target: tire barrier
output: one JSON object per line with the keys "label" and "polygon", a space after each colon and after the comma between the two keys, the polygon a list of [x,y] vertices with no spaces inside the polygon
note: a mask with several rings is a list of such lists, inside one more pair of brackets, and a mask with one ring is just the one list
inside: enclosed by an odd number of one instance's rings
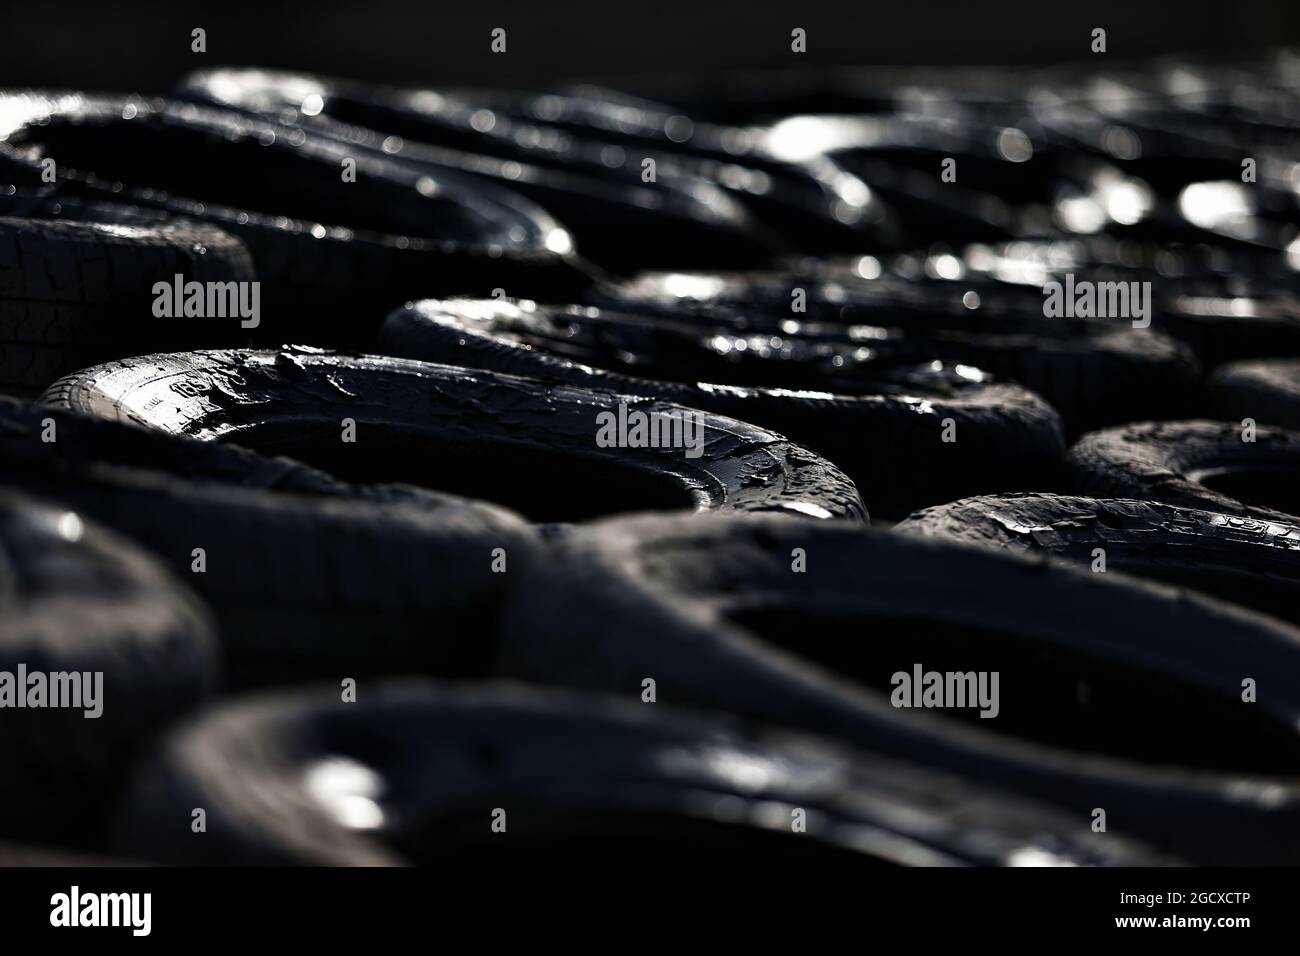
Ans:
{"label": "tire barrier", "polygon": [[0,603],[0,864],[420,865],[551,879],[554,860],[612,873],[625,863],[767,877],[888,865],[1295,865],[1300,844],[1300,496],[1300,209],[1295,178],[1300,90],[1293,57],[1111,69],[1080,71],[814,70],[600,86],[582,82],[504,89],[404,86],[253,67],[202,69],[164,95],[0,89]]}

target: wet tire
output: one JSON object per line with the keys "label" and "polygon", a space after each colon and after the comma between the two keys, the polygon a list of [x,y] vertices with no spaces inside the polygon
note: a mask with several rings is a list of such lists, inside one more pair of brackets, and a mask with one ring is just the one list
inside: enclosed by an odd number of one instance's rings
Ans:
{"label": "wet tire", "polygon": [[706,346],[715,335],[729,342],[764,338],[737,320],[680,321],[579,307],[540,306],[530,302],[459,300],[417,302],[391,314],[381,330],[378,350],[394,355],[532,377],[543,381],[651,397],[748,421],[788,436],[841,466],[854,482],[873,516],[898,519],[918,507],[963,496],[959,489],[1000,489],[1015,481],[1054,480],[1063,446],[1059,418],[1037,396],[1017,386],[994,382],[978,370],[939,368],[917,363],[924,353],[868,366],[860,375],[841,375],[816,343],[778,352],[747,371]]}
{"label": "wet tire", "polygon": [[5,612],[0,625],[0,716],[0,837],[94,845],[129,765],[153,736],[216,690],[220,677],[215,634],[208,615],[196,599],[142,550],[65,509],[6,492],[0,498],[0,564]]}
{"label": "wet tire", "polygon": [[[59,197],[90,203],[115,202],[147,207],[222,227],[246,242],[263,286],[259,343],[275,344],[304,334],[322,345],[367,342],[386,312],[414,295],[465,293],[490,294],[493,288],[532,289],[532,295],[573,294],[588,283],[574,258],[571,237],[544,210],[513,194],[454,172],[431,173],[324,138],[231,111],[190,104],[148,102],[134,98],[9,93],[0,102],[13,121],[0,138],[0,179],[39,193],[42,159],[54,159],[60,183],[45,205],[56,205]],[[345,181],[346,162],[355,162],[354,181]]]}
{"label": "wet tire", "polygon": [[249,282],[255,279],[249,254],[243,243],[216,227],[175,223],[127,228],[67,221],[40,221],[0,218],[0,388],[33,394],[70,371],[110,359],[158,350],[241,344],[240,318],[212,319],[154,318],[154,285],[161,281],[170,288],[177,274],[186,282]]}
{"label": "wet tire", "polygon": [[[784,877],[793,867],[894,865],[1151,864],[1160,858],[1113,837],[1101,842],[1065,816],[902,764],[800,738],[743,732],[725,724],[662,714],[644,705],[521,689],[452,689],[417,682],[368,685],[356,703],[342,704],[329,692],[250,699],[212,712],[175,735],[137,778],[119,829],[119,848],[156,861],[221,865],[382,865],[412,863],[455,867],[457,874],[547,871],[561,852],[566,862],[594,872],[631,863],[665,873],[713,864]],[[196,837],[188,831],[194,806],[207,807],[207,832]],[[756,779],[731,769],[744,766],[782,768]],[[792,820],[802,809],[807,829],[795,834]]]}
{"label": "wet tire", "polygon": [[[1060,413],[1069,434],[1140,418],[1163,418],[1187,414],[1199,386],[1200,368],[1190,348],[1168,336],[1141,329],[1118,327],[1110,320],[1045,318],[1041,294],[1005,283],[982,288],[975,299],[966,299],[969,287],[956,282],[941,283],[865,281],[841,270],[831,270],[827,275],[771,272],[719,274],[647,274],[620,285],[601,285],[588,295],[593,302],[626,311],[652,309],[661,314],[702,315],[723,308],[796,322],[805,334],[840,342],[844,361],[887,329],[944,362],[969,364],[1036,391]],[[793,291],[805,290],[804,313],[792,313]]]}
{"label": "wet tire", "polygon": [[[699,521],[643,517],[575,530],[514,594],[497,670],[513,678],[631,696],[653,678],[660,704],[700,707],[816,732],[1062,806],[1085,827],[1098,806],[1108,814],[1108,832],[1143,839],[1192,862],[1289,862],[1300,821],[1299,689],[1275,677],[1300,667],[1300,631],[1269,618],[1163,586],[872,529],[755,519]],[[926,671],[1000,675],[1000,693],[975,707],[916,713],[891,705],[911,674]],[[1269,684],[1257,703],[1242,702],[1244,678]]]}
{"label": "wet tire", "polygon": [[1219,367],[1209,378],[1207,388],[1210,407],[1216,417],[1226,420],[1242,420],[1250,418],[1258,422],[1300,430],[1300,359],[1284,360],[1262,360],[1233,363]]}
{"label": "wet tire", "polygon": [[920,511],[898,525],[894,530],[1010,551],[1058,558],[1101,572],[1118,571],[1187,587],[1300,624],[1300,521],[1290,525],[1144,501],[1100,499],[1044,494],[1008,494],[970,498]]}
{"label": "wet tire", "polygon": [[[268,454],[288,454],[351,482],[402,480],[500,503],[538,521],[571,521],[616,511],[670,509],[770,512],[824,518],[865,519],[865,510],[851,482],[834,465],[768,431],[741,422],[645,399],[540,383],[534,380],[406,360],[337,355],[309,349],[287,349],[276,352],[231,351],[149,356],[112,363],[69,376],[48,390],[47,399],[78,413],[129,422],[203,440],[229,440]],[[691,447],[599,447],[600,412],[618,416],[620,404],[631,414],[702,415],[699,443],[680,432]]]}
{"label": "wet tire", "polygon": [[1067,461],[1070,490],[1085,496],[1138,499],[1289,523],[1300,523],[1300,500],[1296,500],[1300,474],[1300,433],[1262,425],[1254,429],[1254,441],[1242,440],[1250,432],[1240,423],[1197,420],[1176,422],[1138,423],[1088,434],[1071,448]]}
{"label": "wet tire", "polygon": [[[625,150],[564,135],[550,127],[516,122],[499,113],[486,120],[483,112],[450,96],[428,91],[396,90],[308,75],[225,69],[194,74],[183,82],[179,96],[244,111],[395,160],[431,169],[458,172],[506,188],[544,207],[572,231],[585,256],[607,269],[624,272],[644,268],[757,266],[790,249],[780,235],[755,219],[735,197],[696,174],[674,171],[661,159],[654,182],[642,182],[641,156],[628,156]],[[320,100],[320,111],[307,115],[301,105],[312,96]],[[839,240],[862,236],[840,225]]]}

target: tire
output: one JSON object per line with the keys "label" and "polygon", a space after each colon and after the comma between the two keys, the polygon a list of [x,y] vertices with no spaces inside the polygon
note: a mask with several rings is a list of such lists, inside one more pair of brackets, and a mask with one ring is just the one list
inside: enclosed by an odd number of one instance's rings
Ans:
{"label": "tire", "polygon": [[[645,396],[749,421],[788,436],[842,467],[857,486],[873,517],[895,520],[926,504],[962,497],[961,489],[997,490],[1016,480],[1054,480],[1064,446],[1058,416],[1036,396],[1017,386],[993,382],[975,369],[937,369],[916,363],[924,353],[867,364],[862,374],[838,375],[816,342],[772,354],[748,371],[707,346],[714,337],[761,339],[748,318],[718,314],[696,323],[573,306],[540,306],[528,301],[456,300],[417,302],[391,314],[380,331],[379,350],[387,354],[527,376],[550,382]],[[956,441],[943,440],[950,419]]]}
{"label": "tire", "polygon": [[[215,634],[205,608],[143,551],[72,512],[5,491],[0,497],[0,546],[3,564],[5,613],[0,628],[0,698],[5,731],[0,740],[0,837],[93,846],[101,838],[104,821],[132,760],[159,731],[214,692],[220,678]],[[64,705],[54,708],[54,674],[93,675],[72,684],[60,682]],[[43,684],[44,699],[33,696]]]}
{"label": "tire", "polygon": [[[484,657],[506,589],[534,549],[534,536],[517,517],[491,506],[410,486],[348,484],[288,458],[267,458],[237,446],[196,440],[0,397],[0,463],[6,483],[65,502],[146,546],[211,603],[220,621],[229,680],[237,687],[406,669],[451,674],[475,672],[474,656]],[[509,574],[492,572],[495,548],[502,548]],[[197,574],[195,548],[204,548],[204,571]]]}
{"label": "tire", "polygon": [[1221,366],[1209,378],[1207,386],[1210,407],[1216,418],[1227,420],[1242,420],[1250,418],[1258,422],[1300,430],[1300,358],[1239,362]]}
{"label": "tire", "polygon": [[[782,237],[752,217],[742,204],[713,182],[659,163],[653,184],[642,182],[641,156],[562,135],[553,129],[513,122],[502,114],[485,123],[481,111],[436,93],[391,90],[317,76],[223,69],[189,76],[178,94],[190,100],[235,109],[288,124],[370,153],[431,170],[466,174],[522,195],[559,217],[594,263],[619,272],[648,267],[753,267],[769,261],[778,252],[791,252]],[[306,96],[320,97],[322,111],[308,116],[300,110]],[[608,163],[616,155],[621,162],[614,168]]]}
{"label": "tire", "polygon": [[895,527],[899,531],[1021,553],[1054,557],[1097,570],[1118,571],[1198,590],[1300,625],[1300,523],[1290,525],[1144,501],[1087,498],[1046,494],[1008,494],[970,498],[920,511]]}
{"label": "tire", "polygon": [[[368,342],[385,313],[411,296],[451,292],[487,294],[499,286],[529,290],[538,296],[579,291],[588,281],[573,255],[571,237],[545,211],[508,192],[456,173],[433,174],[250,115],[190,104],[145,102],[131,97],[48,96],[37,92],[0,95],[0,105],[14,120],[0,139],[0,178],[38,192],[42,159],[55,159],[60,183],[49,204],[63,197],[89,203],[117,202],[149,207],[226,229],[247,243],[263,288],[261,307],[267,318],[254,340],[274,344],[304,335],[321,344]],[[355,161],[355,182],[344,182],[344,162]]]}
{"label": "tire", "polygon": [[[1227,277],[1217,276],[1197,282],[1188,282],[1186,292],[1167,304],[1158,321],[1162,330],[1187,342],[1201,356],[1206,368],[1244,360],[1300,355],[1300,318],[1290,291],[1265,291],[1266,287],[1276,282],[1281,255],[1276,252],[1256,258],[1240,251],[1215,248],[1215,252],[1232,262]],[[1241,296],[1241,274],[1249,270],[1262,272],[1249,296]]]}
{"label": "tire", "polygon": [[[1289,681],[1269,681],[1268,703],[1241,703],[1242,678],[1290,673],[1300,666],[1300,632],[1278,621],[1162,586],[872,529],[760,519],[706,521],[640,517],[573,530],[512,594],[497,669],[505,677],[623,695],[639,694],[645,677],[656,681],[659,704],[699,707],[818,733],[1068,809],[1084,828],[1098,806],[1108,813],[1109,829],[1197,863],[1294,863],[1295,834],[1300,831],[1300,789],[1292,782],[1300,763],[1300,692]],[[896,674],[922,665],[929,670],[1001,674],[995,719],[981,719],[973,708],[911,715],[891,705]]]}
{"label": "tire", "polygon": [[32,489],[94,518],[145,546],[210,603],[221,627],[224,664],[229,684],[236,689],[319,680],[339,681],[389,673],[420,673],[463,678],[482,677],[489,672],[504,597],[538,550],[535,534],[518,517],[483,504],[464,502],[402,504],[294,495],[182,481],[162,475],[110,466],[84,467],[71,472],[31,466],[7,470],[6,483]]}
{"label": "tire", "polygon": [[68,221],[36,221],[0,217],[0,388],[30,393],[42,389],[63,374],[100,362],[155,350],[239,345],[243,337],[237,317],[225,320],[161,319],[153,317],[154,283],[164,281],[170,287],[176,274],[188,281],[253,282],[252,262],[243,243],[216,227],[175,223],[150,227],[125,228]]}
{"label": "tire", "polygon": [[[450,166],[495,179],[551,211],[578,236],[578,243],[592,259],[615,271],[651,268],[723,268],[766,263],[776,251],[793,254],[786,235],[798,235],[802,252],[878,247],[887,229],[887,214],[872,193],[826,158],[795,165],[749,155],[693,156],[673,144],[627,148],[608,142],[607,135],[572,135],[544,122],[525,121],[496,111],[487,122],[481,108],[444,92],[385,88],[325,77],[244,69],[217,69],[189,75],[177,95],[272,117],[348,142],[366,144],[400,160]],[[304,114],[301,105],[311,95],[321,99],[320,113]],[[654,183],[642,182],[644,159],[655,159]],[[731,140],[745,139],[745,130],[730,130]]]}
{"label": "tire", "polygon": [[1081,495],[1146,500],[1291,524],[1300,522],[1300,503],[1296,500],[1297,474],[1300,470],[1300,433],[1264,426],[1255,429],[1253,441],[1242,441],[1248,432],[1238,423],[1193,420],[1176,422],[1138,423],[1088,434],[1071,448],[1067,461],[1071,490]]}
{"label": "tire", "polygon": [[[69,376],[51,388],[46,398],[77,413],[129,422],[203,440],[231,440],[265,453],[288,454],[353,482],[422,478],[439,489],[499,502],[537,521],[571,521],[619,510],[681,508],[865,519],[865,511],[852,483],[830,463],[772,433],[741,422],[701,412],[701,447],[598,447],[598,414],[626,406],[629,413],[677,415],[693,411],[649,400],[540,383],[533,380],[413,361],[328,354],[310,348],[275,352],[233,351],[147,356],[105,365]],[[545,474],[551,481],[537,484],[520,481],[519,476]],[[354,442],[340,441],[346,427],[355,427]]]}
{"label": "tire", "polygon": [[796,317],[804,336],[820,336],[843,349],[844,362],[887,327],[940,361],[973,365],[1037,392],[1060,413],[1069,434],[1142,417],[1161,418],[1187,414],[1199,385],[1200,369],[1190,348],[1172,338],[1146,330],[1116,327],[1107,320],[1044,318],[1041,294],[1004,283],[978,285],[979,305],[974,311],[962,303],[972,287],[955,282],[867,282],[845,270],[833,269],[823,273],[647,274],[622,285],[603,284],[588,296],[594,303],[623,311],[700,316],[726,308],[789,322],[794,289],[804,289],[806,312]]}
{"label": "tire", "polygon": [[[842,750],[817,741],[749,733],[698,718],[649,716],[643,705],[520,689],[455,689],[409,681],[368,687],[356,703],[342,705],[332,693],[279,694],[235,703],[210,713],[174,736],[138,777],[118,830],[118,851],[161,862],[218,865],[379,865],[409,863],[453,866],[457,873],[541,872],[554,866],[555,854],[594,871],[629,863],[675,873],[684,862],[781,877],[793,867],[962,864],[1009,865],[1028,858],[1047,864],[1149,864],[1160,859],[1123,841],[1098,841],[1068,818],[898,763]],[[346,800],[369,829],[350,826],[329,804],[330,792]],[[207,807],[207,832],[198,838],[188,833],[191,807]],[[754,779],[728,770],[740,763],[788,770]],[[807,830],[792,836],[794,808],[805,811]],[[368,798],[384,792],[383,812]]]}

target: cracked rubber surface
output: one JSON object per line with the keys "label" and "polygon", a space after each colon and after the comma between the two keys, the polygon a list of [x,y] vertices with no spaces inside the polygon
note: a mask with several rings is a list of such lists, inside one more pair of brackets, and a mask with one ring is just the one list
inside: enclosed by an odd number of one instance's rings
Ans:
{"label": "cracked rubber surface", "polygon": [[1188,587],[1300,624],[1300,522],[1288,524],[1151,502],[1039,494],[1008,494],[970,498],[921,511],[895,526],[895,530],[1023,553],[1056,557],[1091,568],[1097,561],[1096,548],[1104,552],[1105,572],[1119,571]]}
{"label": "cracked rubber surface", "polygon": [[1174,422],[1141,422],[1087,434],[1070,449],[1067,459],[1069,489],[1085,496],[1140,499],[1288,523],[1300,523],[1300,482],[1300,432],[1265,426],[1256,427],[1254,442],[1243,441],[1244,430],[1240,423],[1195,420]]}
{"label": "cracked rubber surface", "polygon": [[187,281],[244,282],[256,279],[245,244],[214,226],[176,222],[136,226],[0,218],[0,388],[38,391],[63,374],[102,361],[165,348],[216,347],[241,343],[239,319],[155,319],[153,285],[162,280],[170,286],[178,273]]}
{"label": "cracked rubber surface", "polygon": [[1218,419],[1237,420],[1251,418],[1258,422],[1300,430],[1300,359],[1279,359],[1237,362],[1221,366],[1209,377],[1206,386],[1210,407]]}
{"label": "cracked rubber surface", "polygon": [[[102,672],[98,718],[86,718],[84,708],[18,708],[11,698],[0,713],[0,835],[27,840],[94,841],[131,762],[158,732],[213,693],[221,681],[216,636],[208,614],[195,597],[143,550],[66,509],[7,491],[0,498],[0,670],[15,684],[20,664],[28,673]],[[27,694],[29,687],[10,687],[7,692]]]}
{"label": "cracked rubber surface", "polygon": [[[997,489],[1012,481],[1051,477],[1064,447],[1058,416],[1040,398],[1018,386],[995,382],[976,369],[932,368],[923,352],[905,346],[891,358],[888,343],[876,343],[881,359],[840,372],[821,343],[781,337],[782,347],[769,349],[767,332],[780,337],[780,328],[765,329],[742,315],[673,318],[615,312],[579,306],[546,306],[527,301],[455,299],[414,303],[390,315],[380,332],[379,349],[389,354],[534,377],[544,381],[646,396],[746,420],[788,436],[843,467],[875,516],[898,518],[923,505],[961,497],[976,488]],[[747,343],[746,349],[719,355],[717,341]],[[943,442],[946,419],[952,419],[956,441]],[[900,458],[913,464],[904,472],[895,467]],[[753,356],[752,365],[739,361],[740,355]]]}
{"label": "cracked rubber surface", "polygon": [[[1066,807],[1085,822],[1093,807],[1106,807],[1110,829],[1204,863],[1285,862],[1300,827],[1299,693],[1292,682],[1272,682],[1256,704],[1241,702],[1241,678],[1290,673],[1300,666],[1300,632],[1278,621],[1183,591],[1049,563],[871,529],[754,518],[747,521],[638,517],[575,529],[513,594],[498,668],[512,678],[619,694],[638,694],[644,677],[655,679],[660,704],[716,709],[755,720],[814,731]],[[1000,713],[986,720],[974,710],[916,711],[891,707],[891,674],[917,666],[940,671],[997,671],[1001,676]],[[792,570],[801,547],[807,570]]]}
{"label": "cracked rubber surface", "polygon": [[[500,502],[538,521],[563,521],[605,513],[653,508],[770,512],[815,517],[865,519],[865,510],[851,482],[829,462],[769,431],[705,412],[703,454],[689,459],[682,448],[598,448],[596,415],[625,402],[632,411],[675,413],[684,410],[661,402],[563,386],[550,386],[530,379],[407,360],[333,354],[314,349],[288,348],[280,351],[219,351],[142,357],[86,370],[57,382],[46,394],[47,401],[83,414],[130,422],[202,440],[229,440],[268,453],[289,453],[347,480],[410,481]],[[356,442],[342,442],[342,420],[354,420]],[[528,483],[534,474],[547,474],[550,483]]]}
{"label": "cracked rubber surface", "polygon": [[[330,692],[249,699],[214,711],[172,736],[155,760],[139,774],[120,827],[119,846],[162,861],[216,864],[435,864],[488,872],[550,869],[558,845],[569,863],[595,871],[633,852],[640,865],[671,870],[723,862],[783,878],[791,867],[826,865],[1012,865],[1027,859],[1046,865],[1149,865],[1162,859],[1123,840],[1100,840],[1062,814],[905,765],[788,735],[762,734],[631,704],[534,690],[456,689],[408,680],[371,687],[356,703],[343,704]],[[189,807],[208,807],[207,833],[195,838],[188,833]],[[349,828],[346,810],[366,807],[367,829]],[[507,838],[491,831],[494,809],[504,809]],[[805,810],[807,831],[791,833],[794,807]]]}

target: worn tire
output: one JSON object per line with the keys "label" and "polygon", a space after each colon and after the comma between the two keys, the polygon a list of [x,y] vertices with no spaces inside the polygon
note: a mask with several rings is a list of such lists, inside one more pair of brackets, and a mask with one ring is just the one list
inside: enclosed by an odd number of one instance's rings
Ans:
{"label": "worn tire", "polygon": [[[264,452],[291,454],[347,480],[397,480],[420,473],[427,485],[505,504],[536,520],[561,521],[652,506],[863,519],[866,513],[852,483],[832,464],[768,431],[704,412],[701,456],[688,459],[681,448],[598,448],[596,414],[624,403],[633,411],[676,413],[684,409],[650,400],[541,383],[530,379],[407,360],[330,354],[310,349],[285,349],[278,352],[232,351],[146,356],[89,369],[63,379],[47,392],[46,400],[87,415],[130,422],[204,440],[231,440]],[[518,478],[538,471],[553,479],[539,488]],[[340,441],[344,419],[355,423],[355,442]],[[570,489],[573,496],[556,501],[554,488]]]}
{"label": "worn tire", "polygon": [[[147,546],[211,603],[221,623],[230,681],[238,686],[406,669],[455,674],[482,668],[471,661],[484,657],[511,574],[490,573],[494,548],[504,549],[508,567],[518,570],[533,552],[533,537],[521,520],[498,508],[411,486],[349,484],[288,458],[267,458],[233,445],[201,441],[0,397],[0,461],[6,483],[65,502]],[[194,548],[203,547],[206,570],[196,574]]]}
{"label": "worn tire", "polygon": [[1080,439],[1067,453],[1070,490],[1085,496],[1139,499],[1289,523],[1300,522],[1300,502],[1296,498],[1300,468],[1300,432],[1265,426],[1256,429],[1254,442],[1243,441],[1244,429],[1240,423],[1193,420],[1173,422],[1143,422],[1091,433]]}
{"label": "worn tire", "polygon": [[[60,186],[44,205],[52,208],[62,197],[90,204],[112,202],[149,207],[222,227],[246,242],[264,287],[258,343],[274,344],[307,334],[318,344],[367,342],[386,312],[414,294],[489,293],[500,285],[542,296],[579,291],[589,282],[573,255],[571,237],[543,209],[507,191],[450,171],[437,174],[263,119],[213,107],[133,98],[27,92],[0,94],[0,106],[12,120],[0,137],[0,180],[39,194],[42,159],[56,160]],[[355,181],[343,182],[344,161],[355,161]]]}
{"label": "worn tire", "polygon": [[[512,188],[541,187],[532,197],[584,237],[586,222],[606,235],[620,218],[637,241],[583,243],[585,252],[610,267],[654,268],[653,260],[670,260],[677,269],[694,260],[747,257],[752,261],[757,248],[791,251],[787,236],[798,236],[800,252],[877,248],[893,237],[894,225],[878,197],[824,156],[801,162],[784,162],[759,147],[751,131],[718,127],[700,131],[714,146],[701,156],[671,140],[619,146],[601,131],[563,131],[548,120],[488,112],[454,92],[383,87],[318,76],[253,69],[201,70],[185,79],[176,95],[281,118],[347,141],[371,143],[398,158],[477,167],[494,176],[505,175]],[[655,159],[657,176],[648,189],[642,179],[644,158]],[[309,96],[320,97],[321,111],[309,116],[300,107]],[[682,118],[665,112],[661,118],[680,125]],[[756,218],[735,212],[741,205],[752,209]],[[694,235],[679,227],[695,221]],[[753,234],[742,240],[740,229]]]}
{"label": "worn tire", "polygon": [[[244,111],[396,160],[435,170],[451,170],[504,187],[541,205],[572,231],[584,254],[602,267],[622,272],[642,268],[757,266],[769,261],[779,251],[790,252],[782,236],[754,218],[734,196],[698,175],[672,169],[661,157],[653,184],[641,181],[641,155],[564,135],[554,128],[517,122],[497,113],[486,123],[482,111],[449,95],[428,91],[398,90],[318,76],[249,69],[223,69],[194,73],[182,83],[178,96]],[[301,109],[305,99],[315,96],[322,109],[309,115]],[[840,226],[839,239],[862,236]]]}
{"label": "worn tire", "polygon": [[1258,422],[1300,430],[1300,359],[1274,359],[1231,363],[1217,368],[1206,383],[1211,412],[1218,418],[1229,420],[1253,419]]}
{"label": "worn tire", "polygon": [[[856,376],[839,376],[815,343],[775,356],[741,378],[732,364],[700,344],[715,337],[761,339],[755,330],[745,328],[739,316],[686,322],[579,307],[542,306],[526,301],[456,299],[413,303],[389,316],[381,330],[378,349],[387,354],[532,377],[548,382],[647,396],[748,421],[786,435],[838,464],[853,480],[873,516],[898,519],[918,507],[963,496],[963,489],[999,490],[1015,480],[1053,481],[1064,448],[1058,416],[1037,396],[1017,386],[993,382],[977,370],[943,368],[886,360]],[[956,441],[943,441],[947,420],[953,424]]]}
{"label": "worn tire", "polygon": [[[801,738],[745,732],[721,723],[657,712],[640,704],[511,688],[454,689],[418,681],[368,686],[357,703],[341,704],[334,693],[281,694],[246,700],[210,713],[171,738],[152,763],[139,774],[118,830],[118,852],[169,863],[304,865],[438,864],[466,873],[541,872],[553,867],[556,854],[593,872],[632,863],[669,874],[688,862],[784,877],[791,867],[901,865],[1150,864],[1160,859],[1119,839],[1098,840],[1068,817],[908,766]],[[190,807],[207,807],[207,832],[196,838],[189,831]],[[807,831],[792,836],[792,807],[805,810]],[[742,765],[782,769],[758,777],[735,772]],[[505,811],[505,835],[492,829],[497,808]]]}
{"label": "worn tire", "polygon": [[538,550],[534,534],[520,519],[497,508],[469,502],[395,504],[331,497],[309,497],[181,481],[151,473],[100,465],[68,473],[34,469],[8,473],[7,482],[34,488],[144,544],[209,602],[221,626],[223,654],[230,684],[238,688],[321,679],[360,679],[373,674],[413,672],[455,677],[481,677],[489,671],[501,607],[509,590]]}
{"label": "worn tire", "polygon": [[[630,695],[653,677],[660,704],[700,707],[843,738],[857,745],[1066,807],[1086,826],[1094,807],[1106,808],[1110,830],[1157,845],[1180,857],[1204,863],[1293,862],[1300,821],[1299,689],[1293,680],[1268,679],[1300,668],[1300,632],[1271,618],[1145,582],[867,528],[758,519],[739,521],[640,517],[574,530],[515,592],[507,614],[498,671],[517,679]],[[1002,677],[997,720],[980,720],[974,710],[945,712],[968,720],[904,713],[890,705],[891,674],[918,666],[940,671],[997,672]],[[1242,677],[1269,682],[1258,703],[1241,703]]]}
{"label": "worn tire", "polygon": [[[212,693],[220,682],[216,638],[208,614],[197,600],[143,551],[72,512],[5,491],[0,497],[0,562],[3,566],[5,615],[0,623],[0,670],[10,683],[0,715],[0,837],[94,845],[130,763],[154,735]],[[81,708],[18,708],[15,695],[33,691],[32,676],[59,672],[103,674],[96,703],[100,716],[87,719],[84,697]],[[27,672],[28,687],[17,686],[20,665]]]}
{"label": "worn tire", "polygon": [[[653,309],[663,314],[702,315],[722,308],[784,320],[796,319],[806,335],[816,334],[840,343],[845,357],[878,338],[883,327],[914,341],[935,359],[972,365],[1036,391],[1059,412],[1070,435],[1139,417],[1161,418],[1187,414],[1199,388],[1200,368],[1189,346],[1150,330],[1116,327],[1107,320],[1044,318],[1041,297],[1005,283],[980,288],[980,305],[974,311],[963,304],[965,286],[957,282],[934,284],[861,279],[839,269],[826,273],[647,274],[621,285],[602,284],[589,295],[593,302],[628,311]],[[791,314],[792,290],[804,289],[806,313]]]}
{"label": "worn tire", "polygon": [[153,285],[181,273],[186,281],[247,282],[255,279],[249,254],[242,242],[214,226],[172,223],[149,227],[110,226],[68,221],[38,221],[0,217],[0,389],[37,392],[65,373],[110,359],[157,350],[238,345],[242,338],[238,320],[157,319],[152,315]]}
{"label": "worn tire", "polygon": [[919,511],[897,526],[895,530],[1026,554],[1039,554],[1094,568],[1100,548],[1105,562],[1099,570],[1118,571],[1190,588],[1300,624],[1300,521],[1291,525],[1145,501],[1101,499],[1045,494],[1009,494],[970,498]]}

